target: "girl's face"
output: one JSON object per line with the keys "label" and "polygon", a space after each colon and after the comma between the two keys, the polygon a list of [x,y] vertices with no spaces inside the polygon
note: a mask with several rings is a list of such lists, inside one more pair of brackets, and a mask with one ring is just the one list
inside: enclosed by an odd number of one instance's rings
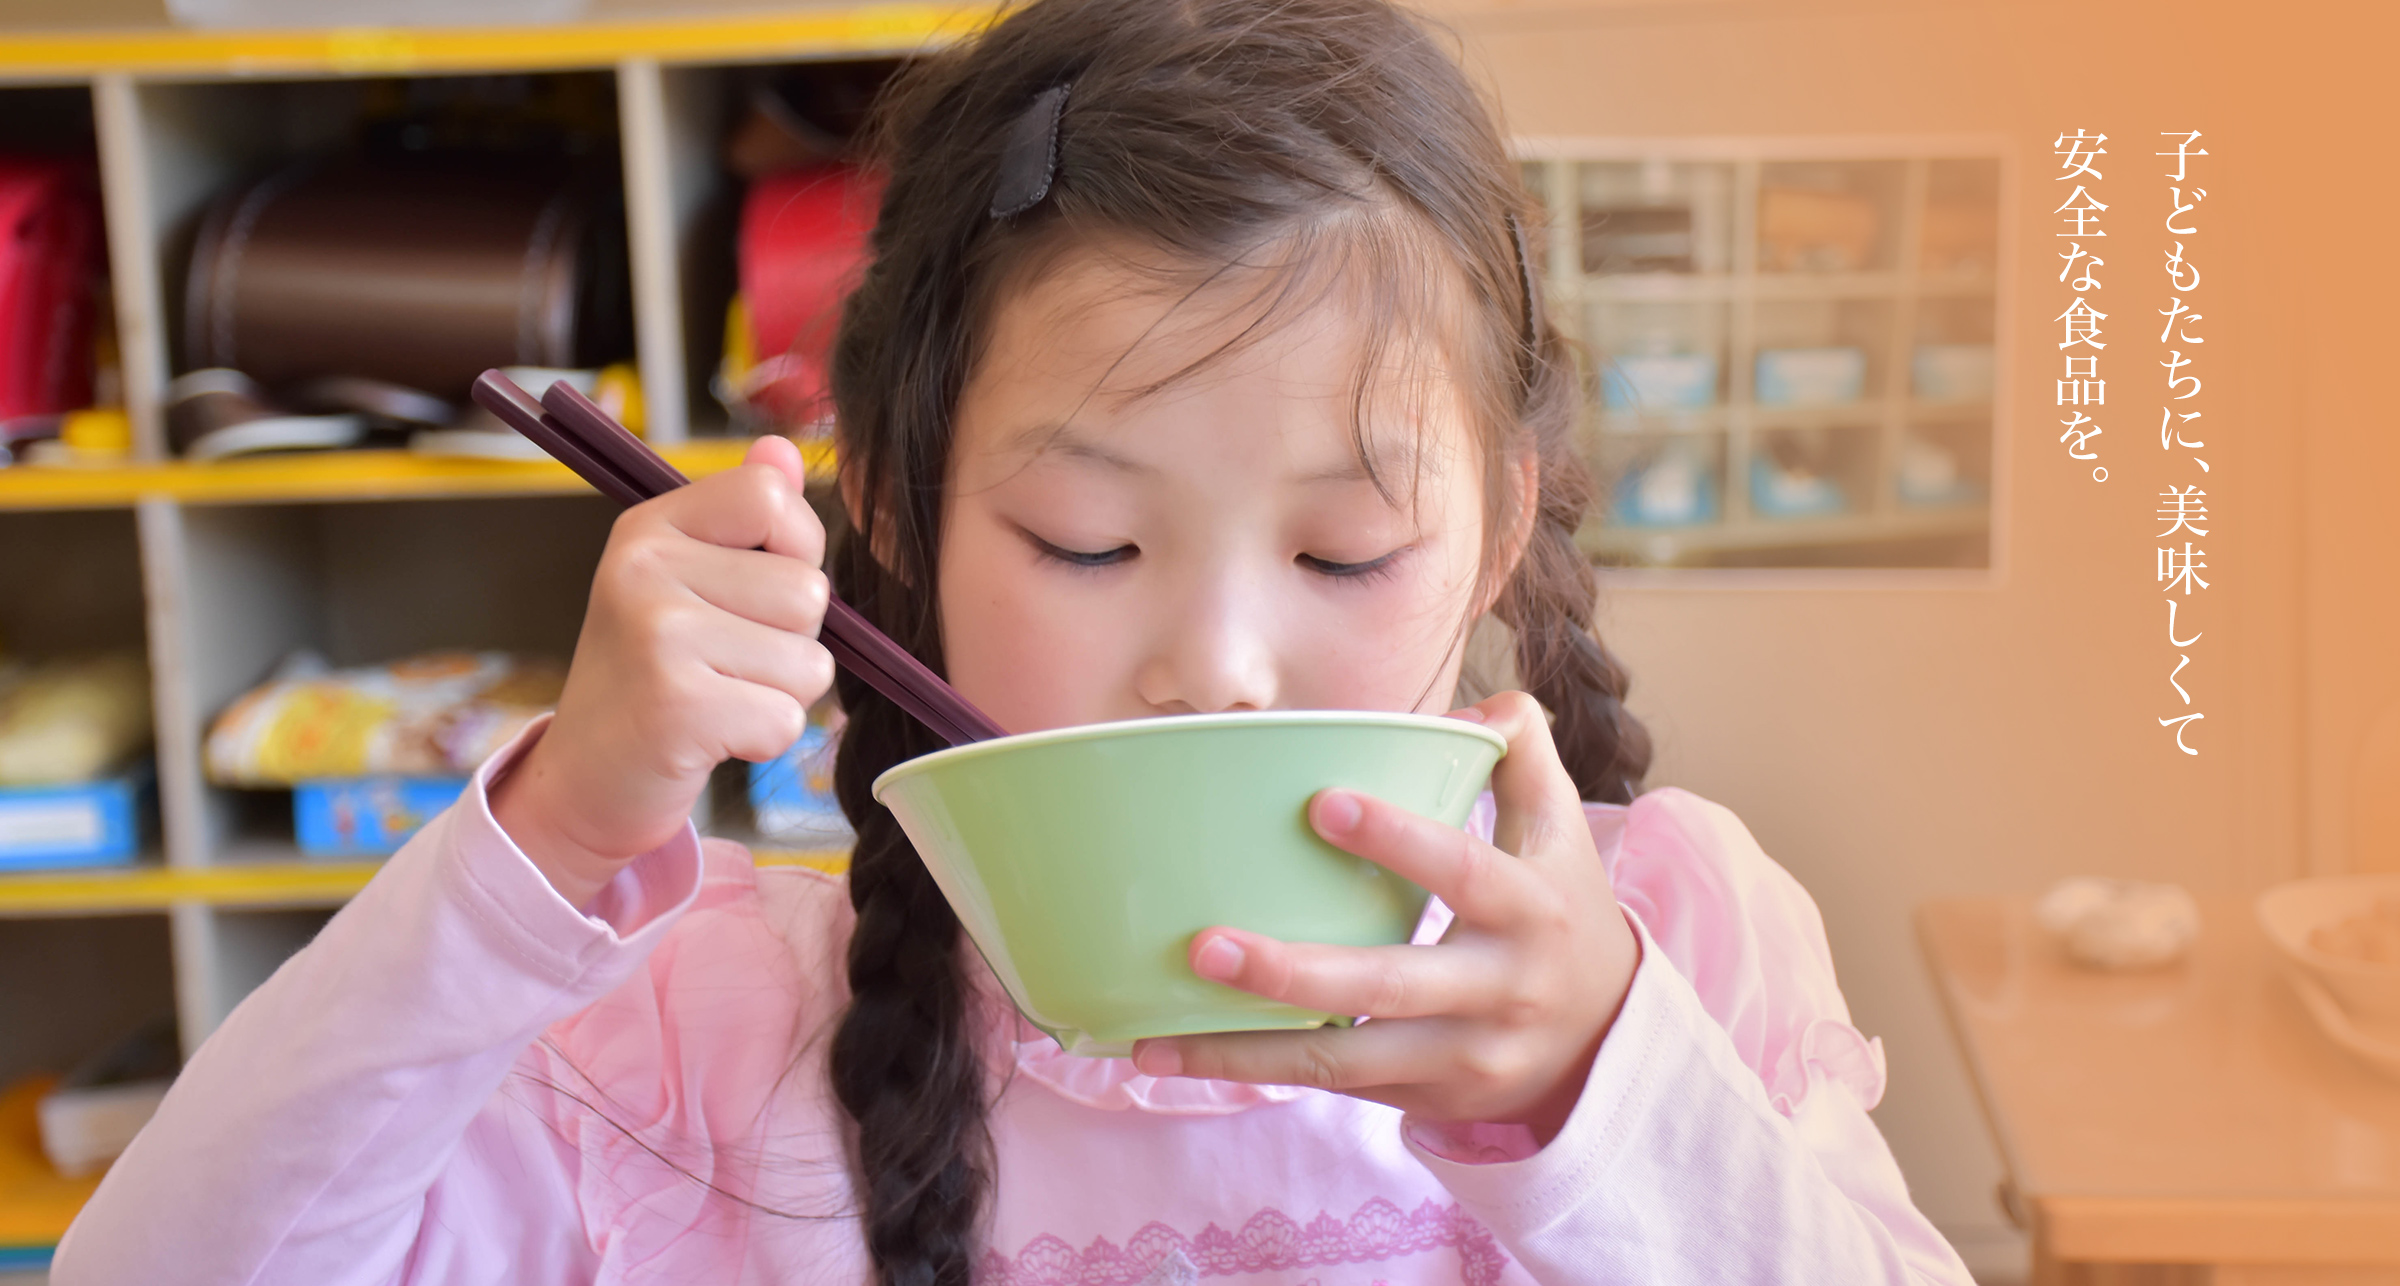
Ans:
{"label": "girl's face", "polygon": [[987,350],[959,401],[938,574],[948,676],[963,693],[1013,732],[1158,715],[1286,708],[1446,710],[1458,678],[1466,622],[1485,605],[1476,599],[1485,528],[1481,465],[1459,399],[1431,360],[1396,364],[1430,374],[1414,395],[1370,398],[1364,445],[1394,497],[1387,500],[1363,467],[1353,425],[1353,381],[1366,328],[1388,319],[1359,317],[1334,297],[1183,378],[1173,379],[1259,319],[1255,282],[1186,290],[1106,253],[1075,253],[999,306]]}

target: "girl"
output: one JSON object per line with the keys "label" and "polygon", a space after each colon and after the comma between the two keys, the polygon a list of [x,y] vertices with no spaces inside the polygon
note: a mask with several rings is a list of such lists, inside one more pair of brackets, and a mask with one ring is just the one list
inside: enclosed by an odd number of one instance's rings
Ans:
{"label": "girl", "polygon": [[[848,304],[833,374],[850,536],[831,569],[845,597],[1013,730],[1179,712],[1302,707],[1440,710],[1460,684],[1468,627],[1486,614],[1506,625],[1527,687],[1457,712],[1508,737],[1491,808],[1467,835],[1339,790],[1318,795],[1309,819],[1328,841],[1428,886],[1445,906],[1411,947],[1342,950],[1209,929],[1189,949],[1201,977],[1369,1020],[1351,1029],[1152,1040],[1127,1060],[1069,1059],[1015,1019],[869,782],[935,743],[889,703],[833,669],[814,638],[828,587],[795,451],[765,438],[744,466],[629,511],[612,534],[558,713],[487,763],[473,787],[214,1034],[60,1248],[57,1283],[710,1282],[1109,1286],[1199,1282],[1965,1281],[1959,1261],[1915,1209],[1867,1112],[1882,1090],[1881,1052],[1850,1027],[1813,905],[1726,811],[1672,789],[1636,796],[1649,754],[1617,665],[1590,635],[1593,581],[1571,538],[1590,495],[1569,436],[1579,395],[1566,347],[1541,315],[1523,230],[1535,220],[1486,111],[1441,48],[1383,0],[1039,0],[921,69],[887,106],[889,182],[866,279]],[[777,754],[833,682],[850,714],[837,779],[860,839],[846,881],[752,863],[685,820],[715,763]]]}

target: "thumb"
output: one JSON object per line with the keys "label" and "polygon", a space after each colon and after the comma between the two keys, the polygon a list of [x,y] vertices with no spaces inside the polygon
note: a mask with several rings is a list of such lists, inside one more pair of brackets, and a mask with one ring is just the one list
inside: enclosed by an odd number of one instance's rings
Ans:
{"label": "thumb", "polygon": [[1581,825],[1582,806],[1573,781],[1560,760],[1543,710],[1536,699],[1521,691],[1503,692],[1464,710],[1452,712],[1452,717],[1471,717],[1507,739],[1508,748],[1494,770],[1491,783],[1497,809],[1493,844],[1502,850],[1520,856],[1532,856],[1550,833]]}
{"label": "thumb", "polygon": [[744,458],[744,464],[767,464],[784,473],[797,491],[804,489],[807,482],[806,464],[797,445],[783,435],[770,433],[754,439]]}

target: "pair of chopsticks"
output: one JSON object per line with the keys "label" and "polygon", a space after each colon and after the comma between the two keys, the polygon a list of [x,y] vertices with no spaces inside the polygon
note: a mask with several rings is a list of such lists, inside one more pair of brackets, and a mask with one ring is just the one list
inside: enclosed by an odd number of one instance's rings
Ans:
{"label": "pair of chopsticks", "polygon": [[[604,494],[628,507],[687,484],[690,480],[565,381],[552,383],[539,402],[499,370],[486,370],[472,388],[473,400],[556,458]],[[946,682],[836,596],[830,596],[819,637],[838,664],[887,697],[953,746],[1006,735],[994,722]]]}

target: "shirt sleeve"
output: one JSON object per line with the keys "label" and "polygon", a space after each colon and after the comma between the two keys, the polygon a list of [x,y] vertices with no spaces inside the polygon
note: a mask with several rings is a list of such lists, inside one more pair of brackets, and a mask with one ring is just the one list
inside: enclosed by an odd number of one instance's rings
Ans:
{"label": "shirt sleeve", "polygon": [[60,1246],[50,1275],[57,1286],[192,1281],[329,1285],[400,1282],[558,1281],[590,1278],[591,1247],[575,1208],[576,1157],[540,1111],[508,1111],[502,1084],[543,1031],[630,980],[700,891],[703,858],[692,830],[630,863],[584,912],[568,904],[499,827],[490,810],[488,788],[543,731],[544,720],[487,762],[456,805],[427,824],[315,938],[243,1001],[188,1062],[153,1120],[108,1174]]}
{"label": "shirt sleeve", "polygon": [[1629,808],[1591,807],[1591,823],[1643,952],[1634,980],[1564,1129],[1541,1148],[1523,1127],[1403,1125],[1410,1150],[1547,1286],[1622,1280],[1736,1280],[1748,1282],[1970,1283],[1964,1263],[1912,1203],[1897,1165],[1869,1114],[1885,1084],[1881,1047],[1851,1028],[1815,905],[1727,810],[1678,790],[1646,794]]}

